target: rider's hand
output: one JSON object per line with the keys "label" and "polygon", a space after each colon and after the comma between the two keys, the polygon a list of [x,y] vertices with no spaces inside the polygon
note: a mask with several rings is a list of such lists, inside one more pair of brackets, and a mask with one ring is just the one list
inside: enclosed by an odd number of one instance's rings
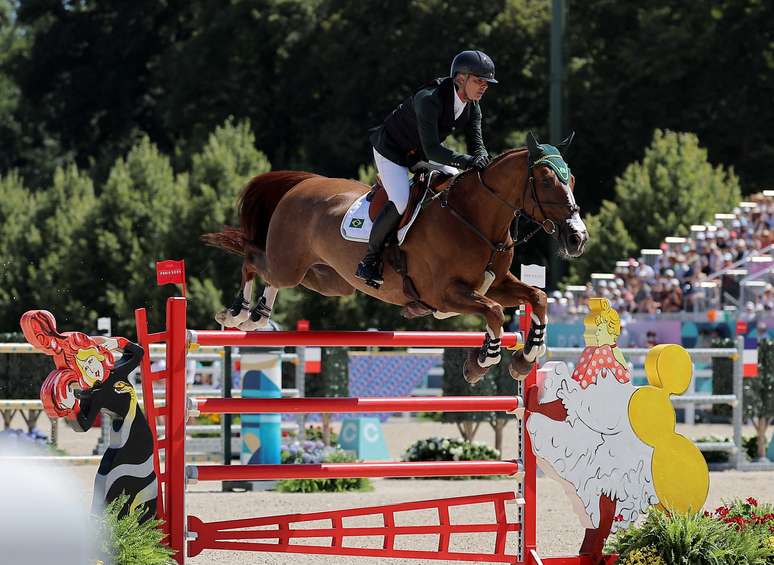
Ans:
{"label": "rider's hand", "polygon": [[71,409],[75,406],[76,397],[72,389],[68,385],[66,395],[64,399],[62,399],[61,404],[64,408]]}
{"label": "rider's hand", "polygon": [[485,168],[489,163],[492,159],[486,153],[482,155],[478,155],[474,157],[471,163],[471,167],[481,170]]}

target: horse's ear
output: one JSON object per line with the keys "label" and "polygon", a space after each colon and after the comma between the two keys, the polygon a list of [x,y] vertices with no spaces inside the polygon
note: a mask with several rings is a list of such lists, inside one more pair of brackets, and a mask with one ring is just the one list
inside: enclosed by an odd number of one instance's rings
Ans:
{"label": "horse's ear", "polygon": [[537,156],[539,153],[539,146],[538,148],[539,143],[537,139],[533,133],[530,130],[527,134],[527,147],[530,155],[533,157]]}
{"label": "horse's ear", "polygon": [[557,145],[559,147],[569,147],[573,140],[574,140],[575,134],[574,130],[571,130],[568,136]]}

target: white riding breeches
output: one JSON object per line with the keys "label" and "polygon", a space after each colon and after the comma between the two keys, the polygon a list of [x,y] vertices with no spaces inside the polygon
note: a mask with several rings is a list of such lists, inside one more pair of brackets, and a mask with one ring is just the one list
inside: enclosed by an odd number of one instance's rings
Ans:
{"label": "white riding breeches", "polygon": [[408,168],[397,164],[383,156],[374,148],[373,150],[376,167],[382,183],[388,195],[388,199],[394,203],[399,213],[403,214],[408,204],[409,192],[409,186]]}
{"label": "white riding breeches", "polygon": [[[407,207],[409,196],[409,168],[399,165],[381,155],[374,147],[373,151],[376,167],[383,186],[388,195],[388,199],[394,203],[399,213],[403,214]],[[454,167],[433,162],[431,162],[434,168],[455,176],[460,171]]]}

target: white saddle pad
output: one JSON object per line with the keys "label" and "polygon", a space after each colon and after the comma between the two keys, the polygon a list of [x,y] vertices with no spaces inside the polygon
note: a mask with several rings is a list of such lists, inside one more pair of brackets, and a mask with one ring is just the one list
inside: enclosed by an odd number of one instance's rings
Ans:
{"label": "white saddle pad", "polygon": [[[367,193],[357,199],[350,207],[346,213],[341,224],[340,232],[343,238],[350,241],[361,242],[367,243],[373,224],[369,216],[369,210],[370,202],[366,200]],[[396,232],[399,245],[403,243],[407,233],[419,214],[422,198],[416,207],[408,223]]]}

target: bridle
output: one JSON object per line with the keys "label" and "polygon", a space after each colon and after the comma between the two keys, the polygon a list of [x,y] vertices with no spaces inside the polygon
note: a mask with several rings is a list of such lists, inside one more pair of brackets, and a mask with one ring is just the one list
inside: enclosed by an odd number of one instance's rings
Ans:
{"label": "bridle", "polygon": [[[513,218],[500,242],[493,242],[476,226],[466,218],[448,202],[449,193],[456,184],[460,175],[452,179],[447,187],[429,199],[427,203],[439,197],[442,208],[447,208],[452,215],[456,218],[488,246],[491,252],[487,267],[491,267],[497,253],[501,253],[509,251],[517,246],[525,244],[541,230],[550,235],[554,235],[557,230],[556,223],[547,216],[535,186],[533,170],[536,165],[540,165],[541,159],[533,163],[529,162],[529,172],[526,189],[522,192],[523,198],[521,207],[506,201],[484,178],[483,171],[477,169],[476,174],[479,182],[499,203],[512,211]],[[522,217],[537,226],[520,240],[518,234],[520,221]],[[527,212],[524,206],[527,190],[531,191],[533,206],[531,212]],[[581,210],[571,199],[568,206],[569,212],[568,218]],[[536,207],[544,218],[542,222],[535,219],[534,214]],[[564,202],[547,202],[545,205],[564,205]],[[511,242],[507,243],[507,235],[511,233]]]}

